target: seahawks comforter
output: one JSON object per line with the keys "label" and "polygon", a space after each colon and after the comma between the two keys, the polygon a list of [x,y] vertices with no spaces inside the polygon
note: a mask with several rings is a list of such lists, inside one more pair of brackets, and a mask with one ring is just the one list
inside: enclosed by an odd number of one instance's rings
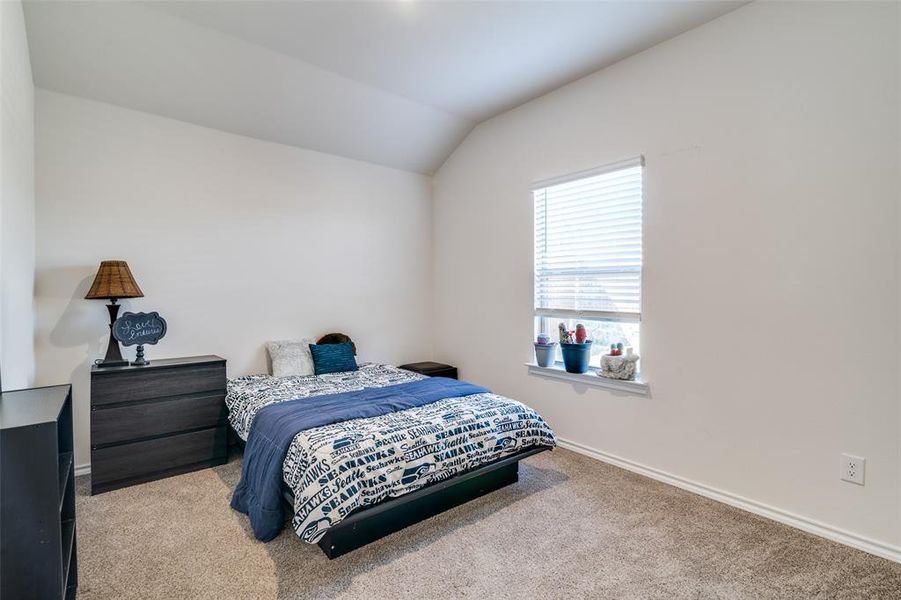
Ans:
{"label": "seahawks comforter", "polygon": [[465,383],[437,378],[426,381],[421,376],[386,365],[365,365],[355,372],[320,376],[276,378],[265,376],[243,377],[230,381],[227,399],[230,422],[241,437],[248,441],[241,481],[233,498],[233,507],[250,515],[256,536],[265,541],[277,536],[283,522],[278,492],[282,478],[295,493],[294,528],[304,541],[315,543],[328,528],[359,507],[374,504],[390,496],[398,496],[530,446],[555,444],[554,434],[538,414],[526,406]]}

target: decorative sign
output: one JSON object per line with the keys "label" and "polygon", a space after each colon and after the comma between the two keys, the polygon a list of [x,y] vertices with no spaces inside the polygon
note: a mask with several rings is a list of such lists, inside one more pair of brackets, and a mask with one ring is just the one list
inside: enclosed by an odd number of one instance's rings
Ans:
{"label": "decorative sign", "polygon": [[166,335],[167,323],[157,312],[139,313],[126,312],[114,322],[112,331],[115,338],[125,346],[151,344],[155,344]]}

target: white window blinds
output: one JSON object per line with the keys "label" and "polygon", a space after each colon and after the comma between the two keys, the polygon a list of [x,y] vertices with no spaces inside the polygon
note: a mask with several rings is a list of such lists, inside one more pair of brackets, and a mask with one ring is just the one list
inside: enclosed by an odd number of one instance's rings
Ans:
{"label": "white window blinds", "polygon": [[541,316],[598,318],[635,321],[640,321],[642,265],[642,174],[643,160],[639,158],[583,173],[537,184],[533,189],[535,212],[535,314]]}

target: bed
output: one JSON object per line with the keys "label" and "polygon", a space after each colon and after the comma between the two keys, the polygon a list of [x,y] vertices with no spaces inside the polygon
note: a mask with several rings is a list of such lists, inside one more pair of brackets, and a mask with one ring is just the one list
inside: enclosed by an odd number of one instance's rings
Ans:
{"label": "bed", "polygon": [[465,382],[441,378],[430,378],[389,365],[369,363],[354,371],[312,376],[277,377],[258,374],[229,380],[226,399],[231,427],[246,445],[242,477],[233,497],[231,506],[248,515],[256,538],[266,542],[283,529],[287,511],[296,534],[306,543],[317,543],[329,558],[334,558],[399,529],[518,480],[518,461],[555,445],[555,435],[537,412],[525,405]]}

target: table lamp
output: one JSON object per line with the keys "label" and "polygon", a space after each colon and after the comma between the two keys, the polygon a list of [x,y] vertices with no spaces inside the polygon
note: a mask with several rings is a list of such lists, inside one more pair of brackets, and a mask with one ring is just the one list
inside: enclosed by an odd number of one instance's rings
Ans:
{"label": "table lamp", "polygon": [[85,297],[87,299],[107,299],[111,301],[107,306],[110,318],[110,338],[105,358],[94,362],[99,367],[124,366],[130,364],[122,356],[119,344],[112,334],[113,324],[117,318],[120,307],[117,303],[117,299],[128,298],[138,298],[144,296],[125,261],[118,261],[108,260],[101,263],[92,285]]}

